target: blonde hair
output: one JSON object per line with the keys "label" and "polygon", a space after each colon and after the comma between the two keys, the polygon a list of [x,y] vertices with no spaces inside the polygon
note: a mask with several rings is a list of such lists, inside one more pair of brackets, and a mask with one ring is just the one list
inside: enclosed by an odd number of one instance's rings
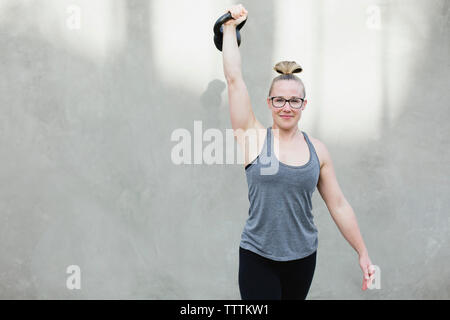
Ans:
{"label": "blonde hair", "polygon": [[273,69],[277,72],[281,74],[273,79],[270,87],[269,94],[270,97],[271,93],[274,83],[281,80],[292,80],[296,81],[301,85],[303,97],[305,97],[305,88],[303,83],[301,79],[294,74],[295,73],[299,73],[303,70],[301,66],[294,61],[281,61],[276,64]]}

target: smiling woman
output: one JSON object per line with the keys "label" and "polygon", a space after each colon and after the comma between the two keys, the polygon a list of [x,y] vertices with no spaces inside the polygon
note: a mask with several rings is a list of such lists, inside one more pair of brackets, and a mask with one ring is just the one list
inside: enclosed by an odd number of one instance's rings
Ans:
{"label": "smiling woman", "polygon": [[[352,210],[338,185],[329,153],[323,143],[299,129],[298,124],[307,103],[304,84],[294,73],[300,73],[303,69],[294,61],[281,61],[275,65],[274,70],[281,74],[273,79],[267,99],[267,104],[272,113],[273,125],[266,128],[256,119],[251,104],[247,88],[242,77],[240,55],[236,38],[236,26],[246,18],[247,10],[240,4],[229,9],[233,19],[224,24],[222,49],[225,76],[227,80],[231,121],[235,136],[245,155],[245,171],[248,187],[248,198],[250,202],[249,215],[242,233],[239,249],[239,288],[242,299],[306,299],[314,274],[318,244],[318,231],[315,225],[312,212],[312,195],[317,187],[336,223],[344,236],[359,254],[359,262],[364,275],[364,281],[368,281],[370,260]],[[246,132],[258,129],[258,149],[247,145]]]}
{"label": "smiling woman", "polygon": [[267,101],[269,107],[272,111],[274,122],[274,128],[279,128],[294,135],[298,133],[298,123],[301,117],[302,113],[306,106],[307,102],[305,98],[305,87],[301,79],[294,74],[302,72],[302,67],[294,61],[281,61],[274,66],[274,70],[281,74],[273,79],[269,90]]}

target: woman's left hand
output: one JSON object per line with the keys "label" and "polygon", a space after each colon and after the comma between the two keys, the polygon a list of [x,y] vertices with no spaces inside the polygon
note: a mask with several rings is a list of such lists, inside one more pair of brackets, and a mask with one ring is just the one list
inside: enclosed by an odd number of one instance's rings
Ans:
{"label": "woman's left hand", "polygon": [[363,279],[362,290],[366,290],[369,285],[372,281],[373,280],[375,271],[373,267],[370,259],[367,253],[359,256],[359,263],[361,268],[363,272]]}

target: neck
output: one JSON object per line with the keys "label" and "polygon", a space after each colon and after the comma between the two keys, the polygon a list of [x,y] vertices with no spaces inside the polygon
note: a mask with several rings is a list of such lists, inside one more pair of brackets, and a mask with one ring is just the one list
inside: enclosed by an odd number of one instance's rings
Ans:
{"label": "neck", "polygon": [[279,127],[275,124],[273,126],[272,124],[272,129],[277,129],[279,130],[274,130],[272,131],[274,136],[279,140],[284,141],[290,141],[294,139],[298,134],[300,131],[297,125],[293,127],[288,129],[284,129]]}

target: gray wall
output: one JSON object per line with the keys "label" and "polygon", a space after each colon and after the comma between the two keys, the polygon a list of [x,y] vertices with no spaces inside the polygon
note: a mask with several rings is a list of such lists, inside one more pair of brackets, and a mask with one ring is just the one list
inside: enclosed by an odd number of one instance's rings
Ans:
{"label": "gray wall", "polygon": [[[194,121],[201,121],[203,129],[215,128],[223,132],[231,128],[221,56],[212,43],[212,25],[232,1],[196,1],[194,8],[188,1],[107,1],[55,0],[38,1],[0,0],[0,298],[17,299],[239,299],[238,278],[238,244],[248,212],[247,186],[242,164],[173,164],[171,134],[180,127],[194,133]],[[362,276],[356,254],[340,234],[317,190],[314,195],[314,217],[320,233],[317,266],[308,299],[450,299],[449,211],[450,207],[449,56],[450,50],[449,0],[361,0],[260,1],[241,1],[250,14],[242,33],[241,49],[243,72],[256,116],[267,127],[273,122],[265,101],[276,61],[295,60],[302,66],[308,104],[299,125],[301,129],[324,142],[332,155],[339,184],[354,210],[373,263],[381,268],[381,289],[361,291]],[[66,289],[66,267],[77,264],[81,269],[81,290]],[[69,5],[81,8],[80,28],[75,30],[76,16]]]}

